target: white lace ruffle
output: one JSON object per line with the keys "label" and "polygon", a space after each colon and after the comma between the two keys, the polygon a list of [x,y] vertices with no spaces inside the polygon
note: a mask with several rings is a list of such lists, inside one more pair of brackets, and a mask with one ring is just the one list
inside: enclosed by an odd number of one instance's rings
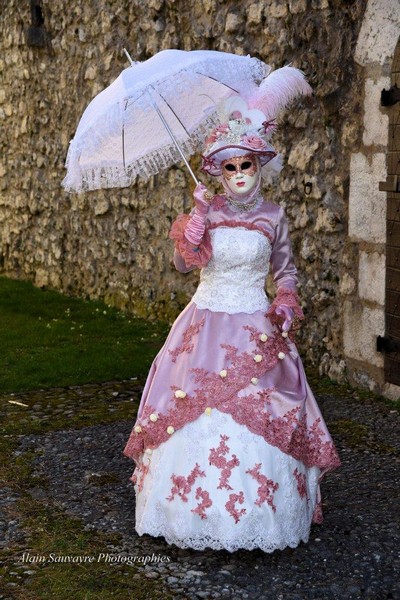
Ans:
{"label": "white lace ruffle", "polygon": [[268,310],[269,304],[264,288],[266,277],[268,273],[271,248],[269,240],[261,232],[240,227],[231,228],[227,227],[219,227],[210,231],[212,246],[212,256],[208,264],[201,270],[199,286],[192,299],[199,308],[232,314],[241,312],[250,313],[260,310]]}
{"label": "white lace ruffle", "polygon": [[[163,536],[169,544],[174,544],[179,547],[203,550],[208,547],[216,550],[225,549],[231,552],[242,548],[250,550],[259,548],[266,552],[282,549],[288,546],[294,548],[302,541],[308,541],[318,486],[319,467],[307,468],[299,461],[268,444],[261,438],[235,422],[231,416],[214,409],[211,416],[203,415],[173,434],[170,439],[148,454],[144,453],[144,463],[149,469],[143,478],[141,492],[136,482],[136,529],[139,535]],[[221,433],[227,436],[226,444],[229,450],[222,455],[229,462],[235,453],[241,464],[232,468],[227,481],[232,489],[218,489],[222,470],[209,462],[210,448],[217,448],[221,440]],[[258,506],[255,502],[260,498],[260,483],[245,471],[261,464],[260,472],[280,485],[272,496],[276,511],[265,501]],[[188,477],[197,463],[205,475],[196,477],[186,495],[186,501],[176,494],[171,502],[167,497],[171,495],[172,475]],[[205,509],[205,519],[192,512],[200,503],[195,491],[200,487],[208,492],[213,505]],[[238,511],[245,509],[237,523],[226,506],[231,494],[238,494],[241,490],[244,495],[244,502],[235,505]],[[307,498],[300,495],[296,478],[293,474],[295,469],[305,477]],[[134,471],[140,481],[142,465]]]}

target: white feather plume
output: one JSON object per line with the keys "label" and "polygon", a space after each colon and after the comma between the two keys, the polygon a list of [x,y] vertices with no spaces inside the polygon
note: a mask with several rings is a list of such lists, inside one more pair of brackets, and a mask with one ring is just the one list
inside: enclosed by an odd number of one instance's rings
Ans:
{"label": "white feather plume", "polygon": [[250,109],[260,109],[266,116],[267,120],[275,119],[281,110],[287,106],[292,100],[301,95],[308,95],[312,94],[312,89],[306,80],[303,72],[296,68],[290,66],[286,66],[271,72],[261,83],[257,89],[247,100]]}

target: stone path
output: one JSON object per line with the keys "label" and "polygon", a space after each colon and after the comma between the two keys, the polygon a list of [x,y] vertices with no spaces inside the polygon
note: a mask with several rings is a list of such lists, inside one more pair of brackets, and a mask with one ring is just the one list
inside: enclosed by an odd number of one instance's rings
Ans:
{"label": "stone path", "polygon": [[[80,518],[85,529],[120,533],[122,545],[104,551],[134,555],[163,555],[169,557],[170,562],[162,564],[151,563],[143,566],[143,577],[161,580],[178,600],[205,598],[292,600],[345,600],[349,599],[384,600],[400,598],[399,457],[400,415],[384,403],[350,397],[346,399],[325,395],[317,397],[320,407],[335,439],[343,464],[342,468],[327,476],[322,485],[325,520],[323,524],[313,526],[309,544],[268,554],[258,551],[239,551],[231,554],[225,551],[198,551],[183,550],[167,545],[162,538],[138,537],[134,530],[134,491],[130,479],[134,464],[121,454],[135,418],[106,425],[96,425],[77,430],[60,431],[39,435],[21,436],[18,452],[33,451],[35,475],[47,478],[46,493],[39,486],[31,489],[32,496],[45,502],[48,496],[67,513]],[[12,502],[4,489],[0,499],[0,533],[5,533],[5,542],[21,535],[17,522],[5,525],[1,518],[3,504]],[[120,385],[119,395],[121,399],[130,394],[128,381],[124,392]]]}

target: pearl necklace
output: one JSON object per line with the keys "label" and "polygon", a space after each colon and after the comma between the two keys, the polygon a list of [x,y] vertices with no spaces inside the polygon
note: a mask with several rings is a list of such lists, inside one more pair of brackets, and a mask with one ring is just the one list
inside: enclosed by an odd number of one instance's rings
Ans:
{"label": "pearl necklace", "polygon": [[239,201],[233,199],[226,194],[227,199],[228,203],[229,203],[235,207],[240,211],[243,212],[251,210],[257,203],[260,199],[262,197],[258,194],[253,200],[246,204]]}

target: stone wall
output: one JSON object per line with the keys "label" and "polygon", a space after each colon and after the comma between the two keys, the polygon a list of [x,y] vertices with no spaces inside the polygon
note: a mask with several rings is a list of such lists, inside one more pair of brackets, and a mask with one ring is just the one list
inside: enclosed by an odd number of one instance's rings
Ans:
{"label": "stone wall", "polygon": [[[0,10],[0,138],[2,161],[0,168],[0,269],[4,273],[71,294],[104,299],[108,303],[145,316],[173,319],[195,289],[198,274],[180,275],[171,268],[172,244],[167,235],[174,216],[190,205],[192,182],[181,165],[128,189],[93,192],[79,196],[65,194],[60,187],[67,148],[80,116],[92,97],[110,83],[127,64],[122,48],[126,46],[135,60],[144,60],[163,48],[212,49],[257,56],[276,68],[290,63],[304,70],[315,91],[314,97],[296,105],[283,119],[274,141],[286,160],[278,185],[265,190],[266,197],[282,204],[287,209],[301,285],[300,290],[307,318],[298,344],[305,359],[335,377],[343,377],[343,295],[354,292],[357,280],[358,257],[355,247],[347,242],[350,159],[364,161],[358,154],[363,138],[363,69],[353,58],[365,7],[364,0],[274,0],[256,1],[190,0],[112,0],[80,2],[38,1],[43,18],[39,48],[28,44],[31,15],[29,3],[10,0]],[[192,159],[193,168],[198,169],[198,159]],[[376,263],[379,270],[380,253],[377,249]]]}

